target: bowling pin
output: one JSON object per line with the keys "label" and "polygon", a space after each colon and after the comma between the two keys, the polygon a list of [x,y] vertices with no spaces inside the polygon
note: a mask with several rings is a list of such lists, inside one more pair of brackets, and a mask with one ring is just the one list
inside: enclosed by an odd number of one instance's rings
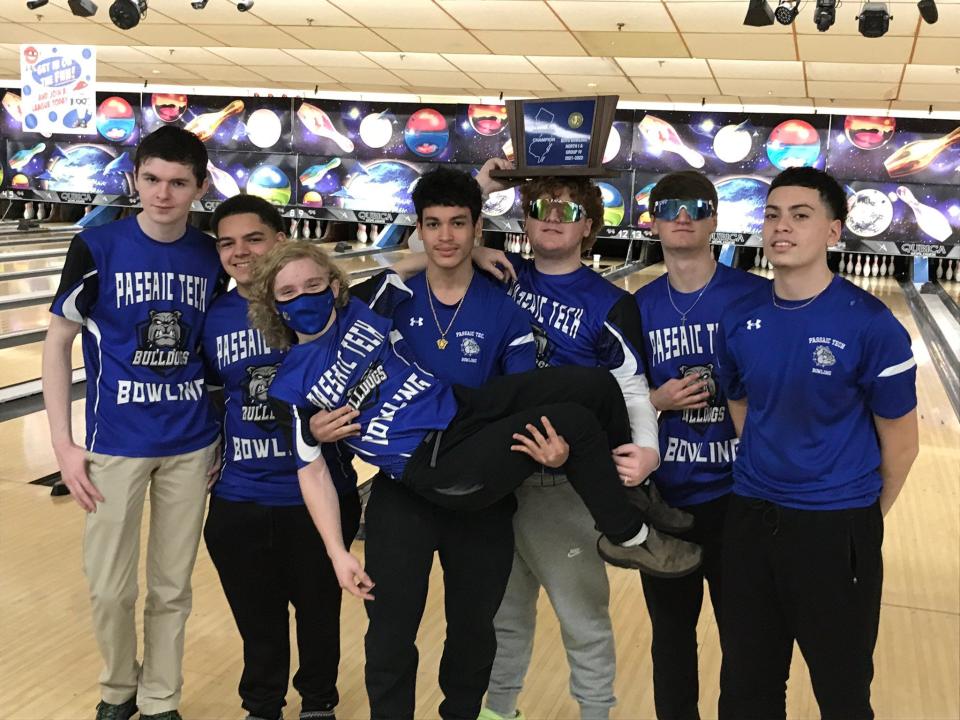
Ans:
{"label": "bowling pin", "polygon": [[872,274],[871,272],[872,277],[879,277],[879,261],[878,256],[874,255],[873,258]]}
{"label": "bowling pin", "polygon": [[856,276],[860,276],[862,271],[861,258],[858,253],[854,270]]}
{"label": "bowling pin", "polygon": [[243,100],[235,99],[220,111],[201,114],[190,120],[184,128],[198,137],[202,142],[206,142],[213,137],[217,130],[227,119],[244,111],[245,107]]}
{"label": "bowling pin", "polygon": [[846,256],[845,253],[841,255],[841,259],[838,268],[839,273],[842,274],[845,272]]}
{"label": "bowling pin", "polygon": [[956,260],[952,263],[948,263],[947,269],[945,275],[946,280],[949,282],[953,280],[955,275],[954,270],[956,266]]}
{"label": "bowling pin", "polygon": [[24,219],[31,220],[35,218],[35,210],[33,202],[25,202],[24,215],[23,214]]}
{"label": "bowling pin", "polygon": [[759,268],[761,260],[762,249],[759,249],[755,252],[753,264],[755,268]]}
{"label": "bowling pin", "polygon": [[936,276],[939,280],[943,278],[943,261],[939,259],[935,262],[937,262]]}
{"label": "bowling pin", "polygon": [[530,255],[532,251],[531,245],[528,237],[525,237],[523,245],[523,253],[526,255]]}
{"label": "bowling pin", "polygon": [[352,140],[338,131],[327,114],[319,108],[305,101],[297,111],[297,116],[307,129],[312,134],[332,140],[344,153],[352,153],[354,149],[354,144]]}
{"label": "bowling pin", "polygon": [[365,245],[368,242],[367,227],[365,224],[358,224],[357,235],[357,241]]}
{"label": "bowling pin", "polygon": [[953,229],[945,216],[936,208],[920,203],[909,188],[905,186],[897,186],[896,195],[907,204],[913,211],[918,227],[926,234],[941,242],[947,240],[953,233]]}
{"label": "bowling pin", "polygon": [[888,268],[887,263],[887,256],[884,256],[882,262],[880,266],[880,274],[882,277],[886,277]]}
{"label": "bowling pin", "polygon": [[370,243],[376,243],[378,239],[379,235],[379,225],[372,225],[371,230],[369,235],[369,239]]}
{"label": "bowling pin", "polygon": [[296,240],[300,239],[300,224],[299,220],[293,220],[291,224],[291,239]]}
{"label": "bowling pin", "polygon": [[686,146],[683,142],[675,128],[669,123],[655,116],[648,114],[641,121],[638,126],[641,134],[651,151],[660,154],[664,152],[671,152],[679,155],[691,166],[697,169],[704,167],[705,163],[705,157],[695,150]]}
{"label": "bowling pin", "polygon": [[37,220],[41,221],[45,220],[47,216],[45,206],[42,202],[38,204],[37,216]]}

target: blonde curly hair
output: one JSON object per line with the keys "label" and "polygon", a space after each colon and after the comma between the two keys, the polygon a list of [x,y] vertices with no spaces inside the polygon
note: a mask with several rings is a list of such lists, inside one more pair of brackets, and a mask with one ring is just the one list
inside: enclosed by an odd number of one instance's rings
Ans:
{"label": "blonde curly hair", "polygon": [[296,334],[283,323],[277,310],[274,295],[274,285],[277,275],[285,266],[293,261],[306,258],[316,263],[320,268],[328,271],[331,284],[335,280],[339,280],[339,288],[334,307],[344,307],[349,299],[347,274],[337,266],[326,253],[316,245],[308,242],[286,241],[277,245],[254,262],[249,295],[248,319],[251,325],[260,331],[269,345],[274,348],[284,350],[296,343]]}
{"label": "blonde curly hair", "polygon": [[530,203],[541,198],[558,198],[566,189],[573,202],[583,205],[587,216],[592,222],[590,232],[581,242],[581,254],[586,253],[593,248],[598,233],[603,226],[603,201],[601,189],[588,178],[580,177],[550,176],[529,180],[520,186],[521,201],[525,215],[529,215]]}

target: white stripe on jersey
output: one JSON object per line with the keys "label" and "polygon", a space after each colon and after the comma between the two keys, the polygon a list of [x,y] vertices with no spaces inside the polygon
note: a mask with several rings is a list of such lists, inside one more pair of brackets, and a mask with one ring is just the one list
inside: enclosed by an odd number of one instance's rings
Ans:
{"label": "white stripe on jersey", "polygon": [[81,282],[67,295],[62,304],[61,309],[65,318],[74,322],[83,324],[85,319],[77,308],[76,303],[79,294],[86,288],[85,281],[92,276],[97,275],[98,271],[94,269],[84,275]]}
{"label": "white stripe on jersey", "polygon": [[98,424],[97,420],[99,416],[98,410],[100,397],[100,387],[103,369],[103,364],[101,346],[101,334],[98,326],[93,319],[87,318],[84,324],[95,340],[97,350],[98,368],[94,389],[95,397],[93,412],[94,422],[94,428],[91,435],[90,450],[91,452],[95,451],[95,445],[98,428]]}
{"label": "white stripe on jersey", "polygon": [[383,282],[368,304],[371,310],[384,293],[389,285],[412,297],[413,293],[403,282],[399,275],[392,272],[388,272]]}
{"label": "white stripe on jersey", "polygon": [[610,369],[622,391],[630,419],[633,443],[641,447],[655,449],[659,456],[659,445],[657,412],[649,399],[649,386],[645,375],[637,374],[638,364],[634,354],[619,332],[610,323],[605,322],[604,327],[620,343],[625,360],[619,367]]}
{"label": "white stripe on jersey", "polygon": [[291,405],[291,409],[294,419],[294,428],[297,454],[301,461],[307,463],[312,462],[321,456],[321,449],[319,445],[313,446],[309,445],[303,438],[302,429],[302,423],[298,409],[295,405]]}
{"label": "white stripe on jersey", "polygon": [[878,378],[891,377],[903,373],[916,366],[916,362],[914,357],[912,357],[907,360],[896,365],[886,368],[878,374]]}
{"label": "white stripe on jersey", "polygon": [[508,346],[511,347],[519,346],[525,344],[535,342],[534,335],[531,333],[526,334],[528,335],[520,336],[511,341]]}

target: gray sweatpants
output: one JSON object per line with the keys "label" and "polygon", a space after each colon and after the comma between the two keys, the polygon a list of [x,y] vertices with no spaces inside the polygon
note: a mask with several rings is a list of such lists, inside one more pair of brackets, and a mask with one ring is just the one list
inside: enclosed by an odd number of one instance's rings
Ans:
{"label": "gray sweatpants", "polygon": [[605,566],[596,551],[597,532],[592,518],[578,496],[562,476],[535,474],[516,491],[518,510],[514,517],[515,549],[512,571],[505,595],[495,619],[498,646],[485,705],[503,717],[513,716],[532,654],[538,599],[541,586],[545,589],[559,620],[562,638],[570,670],[570,692],[580,706],[582,720],[605,720],[616,701],[613,692],[616,659],[612,627],[608,609],[609,587]]}

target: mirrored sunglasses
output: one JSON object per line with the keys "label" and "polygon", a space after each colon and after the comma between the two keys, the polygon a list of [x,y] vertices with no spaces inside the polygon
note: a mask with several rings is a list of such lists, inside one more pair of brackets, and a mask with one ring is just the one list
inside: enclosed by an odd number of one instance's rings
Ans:
{"label": "mirrored sunglasses", "polygon": [[695,221],[709,218],[715,214],[715,208],[712,201],[700,199],[664,199],[656,202],[653,207],[653,217],[658,220],[673,221],[679,217],[681,208],[685,210],[690,219]]}
{"label": "mirrored sunglasses", "polygon": [[557,210],[556,219],[562,223],[571,223],[576,222],[586,216],[585,208],[580,204],[569,201],[562,201],[542,198],[531,202],[528,211],[529,216],[540,221],[545,221],[549,219],[553,210]]}

